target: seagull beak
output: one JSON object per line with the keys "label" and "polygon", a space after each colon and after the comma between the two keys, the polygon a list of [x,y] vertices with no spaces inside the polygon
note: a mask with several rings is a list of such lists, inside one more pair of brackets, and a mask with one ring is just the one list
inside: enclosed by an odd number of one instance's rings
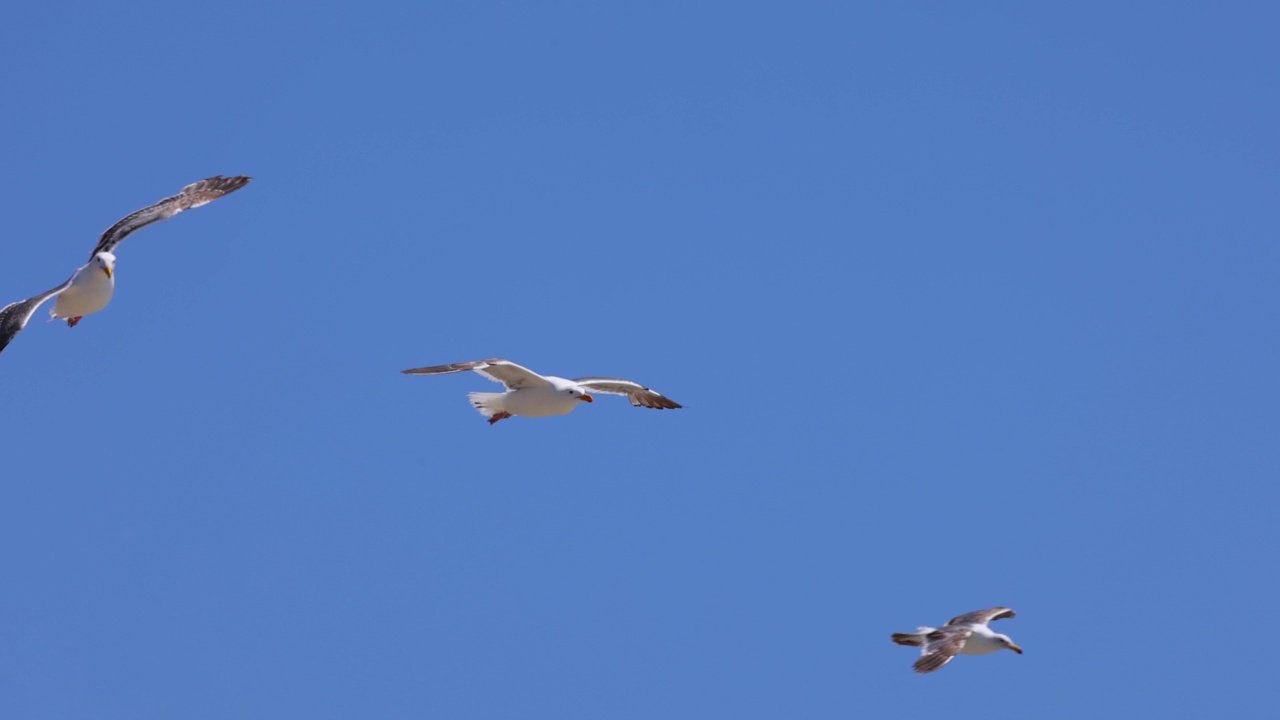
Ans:
{"label": "seagull beak", "polygon": [[1019,654],[1023,654],[1023,651],[1021,647],[1015,644],[1010,643],[1009,648],[1015,652]]}
{"label": "seagull beak", "polygon": [[109,279],[113,276],[113,271],[112,267],[108,266],[104,266],[103,269]]}
{"label": "seagull beak", "polygon": [[583,394],[581,398],[581,400],[586,402],[591,403],[593,402],[593,398],[591,395],[587,394]]}

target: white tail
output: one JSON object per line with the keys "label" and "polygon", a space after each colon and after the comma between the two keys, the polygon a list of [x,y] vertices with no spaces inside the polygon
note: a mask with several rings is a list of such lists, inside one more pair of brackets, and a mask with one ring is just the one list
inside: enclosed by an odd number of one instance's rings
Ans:
{"label": "white tail", "polygon": [[471,392],[468,397],[475,408],[485,417],[490,417],[503,410],[500,399],[506,394],[503,393]]}

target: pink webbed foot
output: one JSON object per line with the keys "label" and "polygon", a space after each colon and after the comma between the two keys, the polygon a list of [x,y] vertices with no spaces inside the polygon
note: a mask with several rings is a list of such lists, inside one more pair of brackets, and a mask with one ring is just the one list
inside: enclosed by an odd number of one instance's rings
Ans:
{"label": "pink webbed foot", "polygon": [[488,420],[488,423],[491,425],[501,420],[506,419],[512,417],[511,413],[504,411],[493,414]]}
{"label": "pink webbed foot", "polygon": [[67,323],[68,327],[75,327],[82,318],[84,316],[78,316],[72,317],[67,319]]}

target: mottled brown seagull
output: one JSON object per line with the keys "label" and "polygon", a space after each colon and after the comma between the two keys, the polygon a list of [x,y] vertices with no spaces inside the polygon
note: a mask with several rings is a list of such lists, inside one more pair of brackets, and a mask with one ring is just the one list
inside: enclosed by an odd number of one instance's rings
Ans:
{"label": "mottled brown seagull", "polygon": [[492,424],[515,415],[530,417],[541,417],[567,414],[582,402],[593,402],[592,392],[627,396],[632,405],[657,409],[677,409],[683,406],[656,392],[630,380],[602,377],[585,377],[572,380],[553,376],[544,376],[504,359],[492,359],[403,370],[404,375],[437,375],[471,370],[490,380],[501,383],[507,388],[503,393],[469,393],[472,404]]}
{"label": "mottled brown seagull", "polygon": [[935,671],[946,665],[958,654],[983,655],[1006,649],[1022,654],[1022,649],[1007,636],[990,630],[988,624],[992,621],[1015,616],[1014,610],[1003,607],[994,607],[957,616],[940,628],[920,627],[916,633],[892,633],[892,640],[897,644],[921,648],[921,656],[913,665],[916,672],[923,674]]}
{"label": "mottled brown seagull", "polygon": [[56,287],[25,300],[14,302],[0,309],[0,352],[24,329],[37,309],[51,298],[58,297],[51,311],[51,319],[64,318],[72,328],[85,316],[103,310],[111,300],[114,290],[115,248],[131,233],[150,224],[172,217],[188,209],[201,206],[243,187],[251,178],[243,176],[228,177],[216,176],[185,186],[178,194],[126,216],[103,233],[88,262],[77,270],[69,279]]}

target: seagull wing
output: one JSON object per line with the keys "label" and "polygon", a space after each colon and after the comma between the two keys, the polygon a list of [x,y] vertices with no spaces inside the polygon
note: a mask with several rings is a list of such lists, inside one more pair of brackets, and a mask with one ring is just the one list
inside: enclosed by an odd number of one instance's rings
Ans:
{"label": "seagull wing", "polygon": [[446,374],[469,370],[477,373],[490,380],[501,383],[509,390],[516,390],[525,388],[550,386],[552,384],[545,377],[512,362],[498,358],[403,370],[402,374],[417,375],[431,375]]}
{"label": "seagull wing", "polygon": [[965,627],[949,627],[932,631],[926,635],[921,657],[912,665],[915,671],[922,674],[933,672],[941,668],[951,661],[955,655],[962,650],[967,640],[972,634],[972,629]]}
{"label": "seagull wing", "polygon": [[1014,611],[1005,607],[996,607],[987,609],[971,612],[956,617],[950,620],[946,625],[957,625],[970,624],[985,625],[995,620],[1015,617]]}
{"label": "seagull wing", "polygon": [[57,287],[25,300],[14,302],[0,309],[0,352],[24,329],[31,317],[40,306],[50,299],[60,294],[70,286],[71,278]]}
{"label": "seagull wing", "polygon": [[179,193],[133,213],[120,220],[104,232],[90,256],[90,260],[100,252],[112,252],[128,235],[145,226],[174,216],[188,209],[201,206],[239,189],[249,182],[252,178],[244,176],[235,176],[227,178],[215,176],[184,187]]}
{"label": "seagull wing", "polygon": [[651,389],[629,380],[615,378],[595,377],[575,378],[574,382],[593,392],[622,395],[627,396],[632,405],[656,409],[677,409],[683,406]]}

